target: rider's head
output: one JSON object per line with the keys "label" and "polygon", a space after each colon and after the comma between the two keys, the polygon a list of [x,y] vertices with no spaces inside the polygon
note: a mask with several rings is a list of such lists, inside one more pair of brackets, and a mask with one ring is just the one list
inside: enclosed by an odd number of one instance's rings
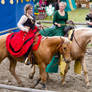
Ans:
{"label": "rider's head", "polygon": [[27,14],[28,12],[29,15],[33,13],[32,9],[33,11],[33,6],[30,4],[26,4],[24,8],[24,13]]}

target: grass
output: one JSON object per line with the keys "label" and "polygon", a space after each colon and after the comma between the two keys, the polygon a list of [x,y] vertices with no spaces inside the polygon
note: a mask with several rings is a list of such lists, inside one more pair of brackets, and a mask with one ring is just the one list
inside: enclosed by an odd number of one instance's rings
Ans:
{"label": "grass", "polygon": [[68,11],[69,20],[73,20],[75,22],[81,22],[79,23],[84,22],[85,22],[85,18],[89,11],[89,9],[84,8],[80,8],[73,11],[69,12]]}

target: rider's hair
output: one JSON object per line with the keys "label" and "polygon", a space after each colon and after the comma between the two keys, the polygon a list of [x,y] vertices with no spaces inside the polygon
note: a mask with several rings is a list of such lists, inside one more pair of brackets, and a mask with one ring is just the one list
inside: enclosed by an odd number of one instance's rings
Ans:
{"label": "rider's hair", "polygon": [[32,8],[34,7],[30,4],[26,4],[24,8],[24,13],[26,14],[28,9]]}
{"label": "rider's hair", "polygon": [[66,7],[66,2],[61,1],[59,4],[60,5],[58,6],[63,5]]}

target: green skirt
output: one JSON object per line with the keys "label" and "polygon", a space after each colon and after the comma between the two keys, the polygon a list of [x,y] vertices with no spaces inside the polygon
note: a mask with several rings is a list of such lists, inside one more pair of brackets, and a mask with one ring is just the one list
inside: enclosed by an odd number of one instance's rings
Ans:
{"label": "green skirt", "polygon": [[38,32],[43,36],[64,36],[64,32],[63,29],[65,28],[60,28],[54,27],[56,28],[49,28],[41,30]]}

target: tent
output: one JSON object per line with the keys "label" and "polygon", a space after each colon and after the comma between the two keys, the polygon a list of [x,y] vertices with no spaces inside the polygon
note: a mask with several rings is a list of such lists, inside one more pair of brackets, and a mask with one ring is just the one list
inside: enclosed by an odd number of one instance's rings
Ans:
{"label": "tent", "polygon": [[[33,5],[34,8],[34,5],[33,0],[0,0],[0,13],[1,11],[0,16],[0,31],[2,31],[8,29],[13,28],[17,26],[17,23],[22,15],[23,15],[24,11],[24,8],[25,4],[29,3]],[[14,30],[17,31],[19,30]]]}

